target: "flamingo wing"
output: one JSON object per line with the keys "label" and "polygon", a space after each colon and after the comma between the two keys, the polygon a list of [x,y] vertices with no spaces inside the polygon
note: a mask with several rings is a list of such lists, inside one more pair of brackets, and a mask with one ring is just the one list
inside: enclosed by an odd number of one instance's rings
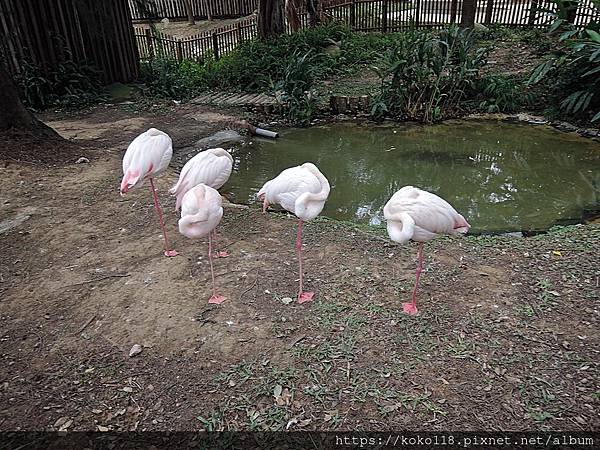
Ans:
{"label": "flamingo wing", "polygon": [[410,186],[407,186],[398,191],[392,198],[388,210],[388,214],[393,215],[402,212],[409,214],[415,223],[415,229],[417,232],[422,231],[427,234],[431,233],[436,234],[455,234],[458,232],[463,232],[464,227],[468,230],[469,225],[466,221],[448,202],[436,195]]}
{"label": "flamingo wing", "polygon": [[266,184],[260,192],[265,192],[268,203],[276,203],[289,212],[295,213],[295,203],[297,198],[305,192],[311,192],[316,193],[320,192],[321,188],[319,181],[311,172],[301,167],[294,167],[282,171],[277,177]]}
{"label": "flamingo wing", "polygon": [[185,164],[181,172],[177,184],[170,189],[170,193],[177,196],[176,208],[179,208],[184,195],[188,190],[201,183],[216,189],[220,188],[229,179],[233,165],[231,156],[221,156],[214,154],[207,150],[196,155]]}
{"label": "flamingo wing", "polygon": [[170,137],[165,133],[153,128],[136,137],[130,144],[123,158],[123,164],[124,182],[127,178],[127,183],[133,187],[139,185],[146,178],[156,176],[165,170],[170,162],[172,155],[172,142]]}
{"label": "flamingo wing", "polygon": [[229,158],[212,154],[207,159],[203,167],[203,173],[202,175],[206,180],[205,184],[215,189],[218,189],[224,185],[230,177],[232,170],[232,162]]}

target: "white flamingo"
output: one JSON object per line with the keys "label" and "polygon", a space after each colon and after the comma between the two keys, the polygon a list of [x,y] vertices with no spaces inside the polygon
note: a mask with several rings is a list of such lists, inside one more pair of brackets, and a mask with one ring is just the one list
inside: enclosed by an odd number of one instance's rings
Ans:
{"label": "white flamingo", "polygon": [[[227,151],[222,148],[213,148],[200,152],[189,160],[182,169],[177,183],[170,189],[170,193],[176,197],[176,209],[180,208],[183,197],[185,193],[197,185],[201,183],[218,190],[227,182],[231,174],[233,166],[233,158]],[[225,257],[229,256],[228,252],[224,251],[218,251],[215,256],[220,257]],[[217,233],[214,229],[213,236],[216,244]]]}
{"label": "white flamingo", "polygon": [[416,299],[416,294],[423,266],[423,243],[441,235],[454,235],[467,232],[470,227],[469,223],[447,202],[436,195],[411,186],[405,186],[395,193],[384,207],[384,216],[387,222],[387,228],[390,239],[399,243],[404,243],[410,240],[418,242],[418,264],[416,272],[416,280],[412,295],[412,302],[403,304],[403,311],[412,315],[417,314]]}
{"label": "white flamingo", "polygon": [[207,303],[214,304],[221,304],[226,298],[216,293],[215,280],[212,258],[212,233],[219,223],[223,215],[222,200],[221,195],[214,189],[204,184],[198,184],[184,194],[181,205],[181,218],[178,223],[180,233],[188,238],[195,239],[208,236],[208,254],[211,273],[213,294]]}
{"label": "white flamingo", "polygon": [[278,204],[286,210],[298,216],[298,224],[296,246],[299,258],[299,281],[298,304],[312,301],[315,292],[303,292],[302,236],[302,222],[314,219],[322,210],[330,192],[330,186],[328,180],[313,163],[305,163],[300,166],[285,169],[275,178],[265,183],[258,193],[258,197],[263,201],[263,212],[265,212],[270,204]]}
{"label": "white flamingo", "polygon": [[164,172],[167,168],[170,162],[172,155],[172,140],[167,134],[153,127],[136,137],[129,145],[123,159],[123,177],[120,187],[120,191],[121,197],[130,190],[141,186],[148,178],[154,201],[154,207],[158,215],[164,239],[165,252],[165,256],[172,257],[177,255],[176,251],[170,249],[166,232],[162,213],[154,185],[153,178]]}

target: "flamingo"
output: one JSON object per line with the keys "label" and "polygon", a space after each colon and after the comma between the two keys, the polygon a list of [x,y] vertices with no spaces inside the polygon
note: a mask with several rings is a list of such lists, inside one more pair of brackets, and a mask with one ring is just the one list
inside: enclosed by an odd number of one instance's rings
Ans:
{"label": "flamingo", "polygon": [[303,222],[314,219],[322,210],[330,192],[330,186],[328,180],[313,163],[305,163],[300,166],[285,169],[275,178],[266,182],[257,194],[259,199],[263,200],[263,212],[265,212],[270,204],[278,204],[286,210],[296,215],[298,222],[296,245],[299,259],[299,288],[297,302],[301,304],[313,300],[314,292],[303,292],[302,233]]}
{"label": "flamingo", "polygon": [[165,171],[169,165],[172,155],[172,140],[167,134],[154,128],[150,129],[136,137],[129,145],[123,159],[123,171],[124,175],[120,187],[120,195],[123,196],[130,190],[141,186],[148,178],[154,201],[154,207],[158,215],[164,240],[165,252],[165,256],[170,257],[177,256],[178,252],[170,249],[162,213],[156,192],[153,179]]}
{"label": "flamingo", "polygon": [[226,298],[216,293],[215,280],[212,258],[212,234],[219,223],[223,215],[222,200],[221,195],[214,189],[204,184],[198,184],[184,194],[181,204],[181,217],[178,223],[180,233],[185,236],[192,239],[196,238],[200,238],[208,235],[208,254],[211,273],[213,294],[208,301],[209,304],[221,304]]}
{"label": "flamingo", "polygon": [[[170,189],[170,193],[176,197],[176,211],[180,208],[182,200],[186,192],[195,186],[201,183],[217,190],[225,184],[231,175],[233,164],[233,158],[227,151],[222,148],[214,148],[200,152],[189,160],[184,166],[181,172],[177,183]],[[224,251],[219,251],[214,255],[217,257],[225,257],[229,256],[228,252]],[[216,248],[216,243],[217,233],[215,228],[213,235]]]}
{"label": "flamingo", "polygon": [[387,203],[384,208],[384,216],[387,222],[387,229],[390,239],[399,243],[404,243],[411,239],[418,242],[418,264],[416,272],[416,280],[412,295],[412,302],[403,304],[403,311],[411,315],[417,314],[416,299],[416,294],[423,266],[423,249],[424,243],[440,235],[454,235],[467,232],[470,226],[463,216],[458,213],[448,202],[434,194],[411,186],[405,186],[396,192]]}

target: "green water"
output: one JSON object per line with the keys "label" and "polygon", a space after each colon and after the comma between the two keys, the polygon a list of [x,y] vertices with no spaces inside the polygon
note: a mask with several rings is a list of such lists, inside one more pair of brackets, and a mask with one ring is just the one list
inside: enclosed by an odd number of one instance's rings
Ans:
{"label": "green water", "polygon": [[600,209],[600,144],[573,134],[562,133],[547,127],[487,121],[483,122],[455,122],[426,126],[413,125],[379,126],[341,123],[302,129],[284,130],[276,141],[256,140],[235,150],[234,172],[222,191],[234,202],[247,203],[256,202],[254,196],[263,183],[284,169],[308,161],[314,162],[329,180],[332,189],[322,215],[334,218],[378,225],[383,221],[382,208],[395,191],[406,185],[412,185],[440,195],[452,204],[471,223],[473,232],[488,233],[546,229],[554,224],[580,222],[584,214]]}

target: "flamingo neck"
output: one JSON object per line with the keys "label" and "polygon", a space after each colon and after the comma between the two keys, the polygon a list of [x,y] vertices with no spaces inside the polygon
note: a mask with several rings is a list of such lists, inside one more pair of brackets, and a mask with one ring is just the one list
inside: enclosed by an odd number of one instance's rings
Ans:
{"label": "flamingo neck", "polygon": [[316,217],[321,211],[323,209],[324,203],[327,199],[330,191],[330,186],[328,181],[320,172],[311,170],[318,180],[322,189],[318,193],[306,192],[298,197],[295,203],[296,207],[296,211],[304,211],[299,218],[306,220]]}
{"label": "flamingo neck", "polygon": [[401,213],[397,219],[389,220],[387,222],[387,228],[390,238],[394,241],[400,243],[404,243],[408,241],[412,238],[414,234],[415,224],[414,220],[409,215],[405,213]]}

